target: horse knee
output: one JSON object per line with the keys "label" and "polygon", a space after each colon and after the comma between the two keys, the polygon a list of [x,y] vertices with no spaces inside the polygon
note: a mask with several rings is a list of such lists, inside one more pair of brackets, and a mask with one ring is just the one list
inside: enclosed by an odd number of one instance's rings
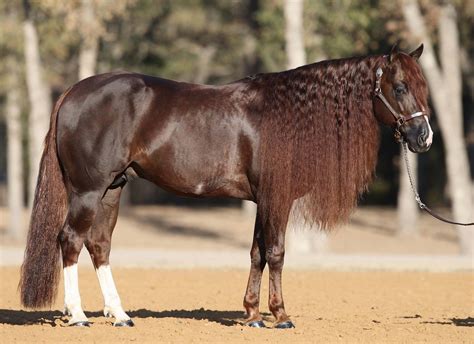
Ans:
{"label": "horse knee", "polygon": [[270,247],[266,252],[266,261],[267,261],[270,268],[271,269],[279,269],[283,267],[284,261],[285,249],[282,247]]}
{"label": "horse knee", "polygon": [[262,255],[258,250],[252,250],[250,253],[251,266],[254,268],[261,268],[265,266],[266,262],[266,261]]}

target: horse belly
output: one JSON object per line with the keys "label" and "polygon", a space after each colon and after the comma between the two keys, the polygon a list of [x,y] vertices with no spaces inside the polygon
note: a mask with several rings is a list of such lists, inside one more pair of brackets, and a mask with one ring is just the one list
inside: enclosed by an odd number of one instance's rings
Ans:
{"label": "horse belly", "polygon": [[151,154],[146,160],[140,163],[141,167],[145,170],[146,178],[168,191],[184,196],[195,197],[229,197],[241,199],[252,199],[251,187],[245,171],[249,168],[243,158],[243,152],[239,151],[238,143],[229,136],[219,142],[209,141],[195,134],[189,134],[184,137],[176,136]]}

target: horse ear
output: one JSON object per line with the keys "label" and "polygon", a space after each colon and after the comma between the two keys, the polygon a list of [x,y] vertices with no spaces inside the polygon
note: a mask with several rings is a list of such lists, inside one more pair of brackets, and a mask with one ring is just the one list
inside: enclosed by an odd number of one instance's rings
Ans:
{"label": "horse ear", "polygon": [[420,45],[416,50],[412,51],[409,55],[415,59],[416,60],[418,60],[422,54],[424,46],[425,45],[421,44]]}
{"label": "horse ear", "polygon": [[389,62],[392,63],[395,57],[399,52],[399,45],[397,41],[392,47],[389,56]]}

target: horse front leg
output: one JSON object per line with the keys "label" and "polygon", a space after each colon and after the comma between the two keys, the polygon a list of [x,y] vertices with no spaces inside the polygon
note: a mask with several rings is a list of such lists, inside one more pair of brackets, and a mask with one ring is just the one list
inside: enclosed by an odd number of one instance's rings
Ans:
{"label": "horse front leg", "polygon": [[275,327],[280,329],[287,328],[294,328],[293,324],[290,320],[286,313],[282,293],[282,273],[284,262],[284,256],[285,252],[284,243],[284,235],[273,243],[268,245],[266,256],[269,268],[269,298],[268,302],[270,310],[276,319],[275,323]]}
{"label": "horse front leg", "polygon": [[244,298],[243,304],[247,314],[246,325],[253,327],[265,327],[259,309],[260,291],[262,274],[266,264],[265,251],[265,243],[263,235],[263,227],[258,213],[257,213],[254,231],[252,246],[250,253],[251,263],[250,272],[246,292]]}
{"label": "horse front leg", "polygon": [[282,217],[282,214],[273,214],[273,216],[268,217],[268,220],[264,227],[266,253],[265,257],[269,267],[269,301],[268,299],[269,308],[275,318],[275,323],[274,327],[280,329],[291,328],[295,327],[289,318],[285,310],[282,292],[282,272],[284,263],[285,247],[285,235],[288,217],[289,216]]}

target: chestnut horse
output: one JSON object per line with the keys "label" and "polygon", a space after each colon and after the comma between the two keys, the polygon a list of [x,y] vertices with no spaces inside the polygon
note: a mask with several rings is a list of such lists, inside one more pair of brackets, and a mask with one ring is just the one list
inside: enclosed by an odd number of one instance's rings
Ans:
{"label": "chestnut horse", "polygon": [[252,243],[250,273],[244,300],[248,326],[264,327],[259,310],[261,274],[268,263],[270,280],[269,307],[275,318],[275,328],[294,327],[285,311],[281,286],[285,249],[285,233],[290,216],[327,230],[346,219],[374,175],[379,139],[379,122],[392,127],[414,152],[427,151],[433,136],[428,121],[427,87],[417,60],[423,51],[421,46],[410,54],[393,49],[390,54],[325,61],[278,73],[259,74],[221,86],[197,85],[133,73],[107,73],[82,80],[62,94],[53,110],[41,163],[20,283],[23,306],[35,308],[51,305],[55,297],[59,276],[61,251],[65,290],[65,310],[70,316],[69,325],[89,325],[82,308],[78,284],[77,261],[81,249],[85,245],[96,269],[105,304],[104,314],[115,318],[115,326],[133,326],[133,322],[123,309],[112,275],[109,263],[112,233],[117,219],[120,194],[128,179],[138,175],[177,195],[196,197],[229,197],[257,202],[257,213]]}

